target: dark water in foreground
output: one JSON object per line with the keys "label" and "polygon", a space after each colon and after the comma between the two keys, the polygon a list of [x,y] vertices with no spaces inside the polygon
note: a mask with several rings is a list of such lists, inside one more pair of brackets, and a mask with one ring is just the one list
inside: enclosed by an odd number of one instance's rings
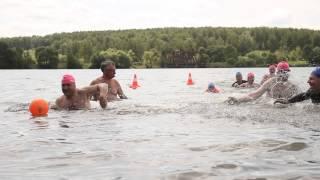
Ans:
{"label": "dark water in foreground", "polygon": [[[48,117],[32,118],[27,110],[29,102],[38,96],[53,102],[60,94],[60,77],[68,71],[75,75],[79,87],[89,84],[91,80],[100,75],[99,70],[32,70],[0,71],[2,79],[0,107],[1,116],[0,127],[0,179],[112,179],[116,180],[129,179],[161,179],[165,180],[184,179],[320,179],[320,128],[319,107],[306,102],[283,108],[274,107],[269,99],[262,98],[255,102],[232,107],[224,102],[228,96],[238,96],[249,91],[231,89],[230,85],[237,70],[245,73],[251,71],[257,73],[257,82],[267,69],[164,69],[160,70],[117,70],[117,77],[130,99],[111,103],[102,111],[95,102],[91,111],[50,111]],[[292,71],[291,79],[297,83],[301,83],[300,88],[305,91],[308,87],[306,83],[311,68],[297,68]],[[204,91],[209,81],[213,81],[225,91],[221,94],[206,94]],[[137,73],[142,88],[135,90],[128,89],[128,85],[132,79],[133,73]],[[195,85],[189,88],[185,85],[188,72],[192,72]]]}

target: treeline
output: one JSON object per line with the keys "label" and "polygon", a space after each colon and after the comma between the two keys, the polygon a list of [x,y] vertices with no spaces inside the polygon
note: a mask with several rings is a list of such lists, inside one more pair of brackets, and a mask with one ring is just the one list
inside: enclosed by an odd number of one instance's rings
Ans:
{"label": "treeline", "polygon": [[280,59],[287,59],[291,62],[297,65],[320,64],[320,31],[304,29],[280,28],[216,28],[205,27],[201,28],[169,28],[137,30],[104,31],[61,33],[44,36],[5,38],[0,38],[0,68],[6,69],[11,68],[99,68],[100,62],[108,58],[116,62],[118,68],[144,67],[148,68],[161,67],[165,68],[188,67],[247,67],[264,66],[276,62]]}

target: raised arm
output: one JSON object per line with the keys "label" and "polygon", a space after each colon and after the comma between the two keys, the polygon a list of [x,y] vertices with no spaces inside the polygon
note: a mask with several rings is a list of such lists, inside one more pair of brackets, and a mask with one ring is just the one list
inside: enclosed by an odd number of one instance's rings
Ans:
{"label": "raised arm", "polygon": [[98,94],[98,99],[100,104],[102,108],[106,108],[107,104],[107,97],[108,89],[108,85],[104,83],[99,83],[101,84],[97,84],[83,88],[80,90],[84,93],[86,93],[89,98],[94,95]]}
{"label": "raised arm", "polygon": [[[90,98],[89,96],[90,100],[97,101],[98,99],[98,94],[93,94],[95,95],[91,95]],[[90,86],[98,84],[97,80],[93,80],[90,84]]]}

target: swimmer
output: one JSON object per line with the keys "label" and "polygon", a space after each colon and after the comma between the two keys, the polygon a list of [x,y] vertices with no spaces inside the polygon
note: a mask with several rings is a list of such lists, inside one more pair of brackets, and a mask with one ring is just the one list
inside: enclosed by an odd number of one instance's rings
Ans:
{"label": "swimmer", "polygon": [[239,87],[242,88],[259,88],[260,86],[259,84],[255,83],[254,84],[255,75],[252,73],[248,73],[247,78],[247,82],[240,85]]}
{"label": "swimmer", "polygon": [[208,88],[207,88],[206,92],[215,93],[220,93],[220,90],[214,85],[215,84],[211,82],[211,83],[208,84]]}
{"label": "swimmer", "polygon": [[237,72],[236,75],[236,83],[235,81],[232,85],[232,87],[237,87],[242,84],[248,82],[244,80],[243,79],[241,72]]}
{"label": "swimmer", "polygon": [[269,69],[269,74],[265,74],[263,77],[261,82],[260,83],[261,86],[264,82],[273,77],[275,77],[276,73],[275,74],[276,70],[276,65],[270,65],[268,69]]}
{"label": "swimmer", "polygon": [[107,95],[108,87],[107,85],[103,83],[90,86],[79,89],[76,88],[75,78],[71,75],[67,74],[63,76],[62,83],[61,81],[63,95],[56,100],[56,105],[50,108],[57,109],[75,110],[82,109],[90,109],[90,97],[95,94],[99,94],[98,99],[102,108],[106,108],[107,104]]}
{"label": "swimmer", "polygon": [[277,99],[274,103],[274,104],[279,103],[283,104],[287,104],[299,102],[306,100],[311,99],[312,103],[319,104],[320,102],[320,67],[317,67],[316,69],[311,72],[313,73],[311,73],[308,81],[306,82],[309,84],[310,88],[305,92],[299,94],[287,100],[288,99]]}
{"label": "swimmer", "polygon": [[[110,61],[111,60],[107,60],[103,62],[102,61],[100,68],[103,73],[104,74],[100,77],[92,81],[90,85],[96,85],[94,84],[104,83],[108,85],[108,101],[118,100],[118,95],[120,99],[127,99],[127,98],[124,94],[120,85],[118,81],[114,79],[116,72],[116,68],[114,62]],[[93,99],[95,100],[97,99],[95,95]]]}
{"label": "swimmer", "polygon": [[267,96],[275,99],[282,98],[287,99],[292,97],[298,93],[299,92],[299,88],[288,80],[289,76],[289,70],[290,72],[289,64],[285,61],[281,61],[277,66],[277,75],[274,77],[268,80],[261,86],[255,91],[249,94],[239,98],[231,97],[228,98],[227,103],[232,104],[244,102],[248,102],[256,99],[260,97],[265,93],[267,93]]}

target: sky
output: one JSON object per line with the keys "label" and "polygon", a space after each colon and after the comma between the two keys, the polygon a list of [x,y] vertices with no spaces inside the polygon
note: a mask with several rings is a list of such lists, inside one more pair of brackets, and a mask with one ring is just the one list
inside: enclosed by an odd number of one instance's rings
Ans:
{"label": "sky", "polygon": [[106,0],[0,0],[0,37],[11,37],[22,36],[43,35],[64,32],[107,30],[132,29],[160,28],[165,27],[202,27],[206,26],[217,27],[258,27],[262,26],[273,27],[288,27],[297,28],[320,29],[320,12],[318,9],[320,6],[320,0],[211,0]]}

